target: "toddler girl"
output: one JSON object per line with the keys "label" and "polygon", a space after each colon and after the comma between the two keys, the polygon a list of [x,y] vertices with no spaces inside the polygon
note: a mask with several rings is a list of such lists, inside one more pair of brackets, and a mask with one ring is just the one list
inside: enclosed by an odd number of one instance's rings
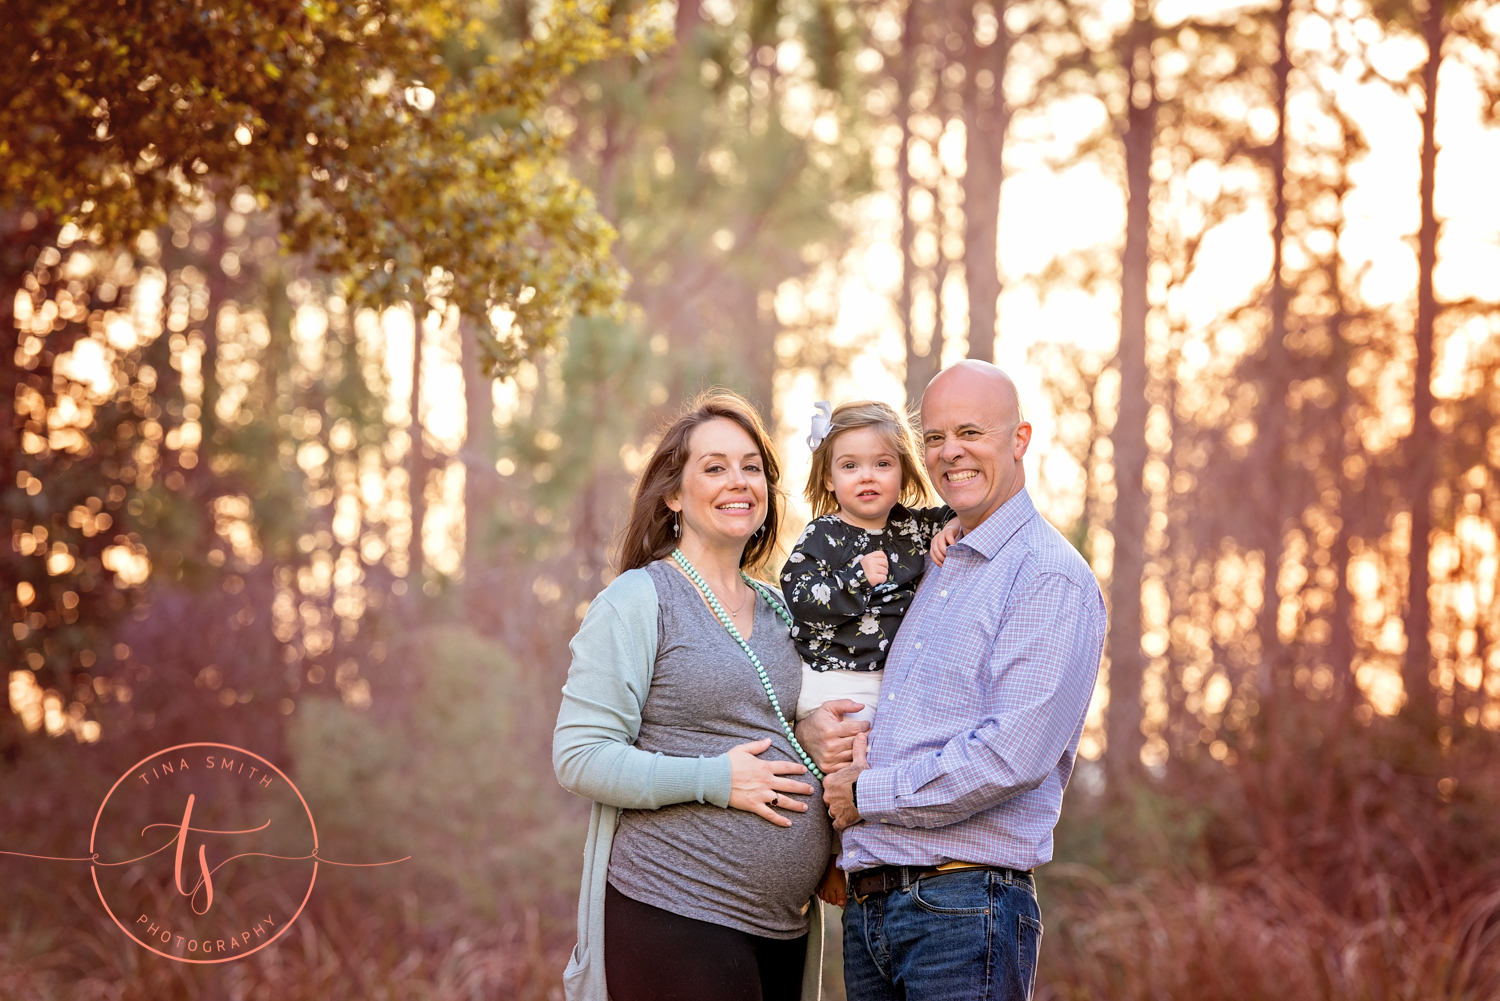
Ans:
{"label": "toddler girl", "polygon": [[815,516],[796,544],[783,571],[783,590],[795,623],[791,634],[804,663],[802,688],[796,711],[798,721],[831,699],[852,699],[866,708],[844,718],[874,720],[886,655],[925,569],[924,558],[953,515],[948,507],[911,507],[931,497],[911,427],[886,403],[859,401],[844,404],[814,419],[812,467],[805,494]]}

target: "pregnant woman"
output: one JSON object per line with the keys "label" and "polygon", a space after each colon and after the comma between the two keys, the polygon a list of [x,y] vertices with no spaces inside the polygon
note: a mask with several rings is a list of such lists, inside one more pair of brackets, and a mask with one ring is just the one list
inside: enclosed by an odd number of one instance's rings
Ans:
{"label": "pregnant woman", "polygon": [[821,978],[822,916],[813,895],[828,860],[830,831],[818,777],[787,723],[799,695],[802,665],[788,633],[779,594],[747,574],[775,550],[779,512],[777,455],[759,417],[743,398],[719,390],[699,398],[667,429],[637,485],[619,559],[620,574],[592,603],[571,645],[573,657],[554,737],[554,767],[563,787],[593,800],[579,904],[578,943],[563,978],[568,1001],[640,1001],[669,998],[727,1001],[817,1001]]}

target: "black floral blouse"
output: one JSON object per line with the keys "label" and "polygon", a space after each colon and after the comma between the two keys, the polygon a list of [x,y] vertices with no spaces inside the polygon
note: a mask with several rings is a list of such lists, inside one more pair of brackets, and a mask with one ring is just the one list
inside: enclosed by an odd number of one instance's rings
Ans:
{"label": "black floral blouse", "polygon": [[[795,622],[791,635],[802,659],[816,670],[876,671],[883,669],[885,658],[924,571],[930,542],[955,515],[947,506],[911,510],[899,504],[891,510],[884,530],[867,530],[846,523],[835,514],[823,515],[809,524],[797,542],[783,570],[782,584]],[[873,588],[866,579],[860,558],[877,550],[887,553],[890,572],[887,582]]]}

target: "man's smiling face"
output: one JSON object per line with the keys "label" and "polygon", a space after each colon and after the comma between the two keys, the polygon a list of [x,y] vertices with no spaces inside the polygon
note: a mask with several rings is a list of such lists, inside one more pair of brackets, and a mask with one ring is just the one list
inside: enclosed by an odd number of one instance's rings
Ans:
{"label": "man's smiling face", "polygon": [[964,362],[939,374],[928,387],[923,399],[921,412],[926,466],[930,477],[942,499],[955,511],[965,531],[973,530],[1024,486],[1023,460],[1031,435],[1031,425],[1021,420],[1014,386],[1000,369],[984,363]]}

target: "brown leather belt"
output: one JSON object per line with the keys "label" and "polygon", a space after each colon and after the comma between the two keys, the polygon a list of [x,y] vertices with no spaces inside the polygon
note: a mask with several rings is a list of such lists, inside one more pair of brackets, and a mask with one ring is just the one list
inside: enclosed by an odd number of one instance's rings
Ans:
{"label": "brown leather belt", "polygon": [[964,870],[979,869],[994,871],[1006,876],[1007,881],[1024,878],[1028,880],[1033,879],[1033,870],[1018,870],[1000,866],[955,861],[932,867],[885,865],[857,871],[848,875],[848,889],[850,896],[862,904],[869,896],[907,887],[922,878]]}

